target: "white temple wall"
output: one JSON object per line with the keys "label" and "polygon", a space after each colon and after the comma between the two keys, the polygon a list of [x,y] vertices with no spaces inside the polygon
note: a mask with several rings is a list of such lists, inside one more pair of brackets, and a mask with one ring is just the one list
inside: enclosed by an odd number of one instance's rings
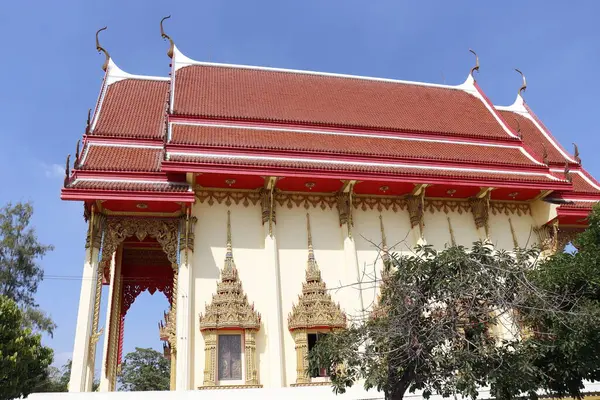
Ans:
{"label": "white temple wall", "polygon": [[[287,386],[296,382],[296,357],[295,344],[287,324],[287,318],[302,291],[302,284],[305,280],[305,274],[308,256],[307,239],[306,212],[310,214],[312,238],[315,258],[320,268],[322,278],[328,289],[332,289],[355,282],[356,273],[355,268],[346,266],[344,257],[342,229],[340,228],[338,214],[336,209],[328,209],[295,207],[291,209],[284,207],[277,209],[277,234],[281,275],[282,307],[284,318],[284,327],[283,331],[285,358],[285,374]],[[350,314],[360,307],[359,292],[350,287],[330,291],[333,301],[340,304],[343,311]]]}
{"label": "white temple wall", "polygon": [[[269,276],[267,254],[264,248],[264,232],[259,205],[241,205],[209,204],[197,202],[193,209],[193,215],[197,217],[193,258],[194,280],[194,298],[193,315],[194,327],[192,380],[194,389],[202,385],[204,368],[204,340],[200,332],[198,315],[203,312],[215,293],[226,251],[226,235],[227,209],[231,210],[233,255],[245,293],[262,317],[262,326],[256,337],[259,379],[263,387],[272,387],[268,351],[280,351],[266,347],[269,330],[276,326],[277,315],[268,315],[277,299],[276,291],[265,277]],[[296,382],[296,359],[295,344],[287,325],[287,318],[301,293],[308,255],[307,243],[306,212],[310,214],[314,252],[324,280],[334,301],[348,314],[350,320],[361,317],[361,293],[358,289],[356,265],[346,265],[343,230],[340,226],[337,208],[310,207],[307,211],[304,207],[278,207],[276,215],[276,232],[281,280],[284,354],[283,358],[286,387]],[[359,269],[367,268],[362,284],[362,301],[367,309],[372,306],[378,291],[373,284],[373,272],[379,280],[382,264],[378,248],[381,244],[380,214],[382,215],[389,252],[410,253],[415,243],[415,236],[411,231],[408,211],[353,209],[354,226],[352,232],[356,247]],[[426,242],[441,251],[450,241],[449,217],[457,244],[469,247],[480,238],[471,212],[444,211],[426,211],[424,215],[424,235]],[[508,220],[510,216],[519,245],[533,244],[537,239],[530,229],[537,223],[531,214],[494,214],[490,212],[490,237],[496,248],[513,249],[513,238]]]}

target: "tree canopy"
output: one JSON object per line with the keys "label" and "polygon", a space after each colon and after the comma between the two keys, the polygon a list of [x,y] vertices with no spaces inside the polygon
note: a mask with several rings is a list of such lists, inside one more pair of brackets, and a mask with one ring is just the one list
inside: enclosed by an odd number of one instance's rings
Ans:
{"label": "tree canopy", "polygon": [[47,378],[48,368],[52,361],[53,353],[52,349],[41,345],[41,335],[33,334],[30,328],[24,328],[23,314],[14,301],[0,294],[0,343],[0,400],[6,400],[26,396],[33,391],[35,387]]}
{"label": "tree canopy", "polygon": [[120,385],[120,390],[129,391],[154,391],[169,390],[170,384],[170,360],[165,358],[163,354],[150,348],[136,348],[135,351],[127,354],[122,365],[121,373],[118,378]]}
{"label": "tree canopy", "polygon": [[476,398],[481,387],[490,387],[492,397],[508,400],[525,395],[536,399],[538,390],[579,397],[583,379],[600,379],[600,273],[598,261],[600,256],[600,214],[597,209],[590,219],[590,228],[576,240],[579,252],[572,254],[558,254],[542,261],[537,249],[517,249],[513,252],[497,251],[489,244],[477,242],[470,250],[456,245],[439,252],[428,246],[418,247],[413,255],[393,255],[383,274],[379,301],[366,321],[330,335],[319,341],[309,355],[310,369],[327,366],[335,391],[342,392],[362,378],[366,389],[375,388],[384,392],[387,399],[401,399],[407,391],[421,390],[426,398],[435,393],[447,396],[456,394]]}
{"label": "tree canopy", "polygon": [[14,300],[23,311],[24,323],[29,326],[52,334],[55,326],[51,319],[40,310],[34,300],[34,296],[43,277],[43,268],[37,263],[47,252],[52,250],[53,246],[40,244],[34,230],[30,225],[34,207],[29,203],[9,203],[0,209],[0,294]]}

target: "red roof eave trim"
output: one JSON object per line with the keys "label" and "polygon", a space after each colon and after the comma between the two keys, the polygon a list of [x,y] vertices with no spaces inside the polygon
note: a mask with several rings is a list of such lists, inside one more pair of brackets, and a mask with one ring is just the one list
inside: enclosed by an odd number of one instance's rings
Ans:
{"label": "red roof eave trim", "polygon": [[520,139],[511,137],[507,134],[506,138],[498,137],[493,137],[484,138],[474,135],[468,135],[459,133],[400,130],[384,130],[375,128],[348,126],[341,126],[322,124],[312,124],[288,122],[277,122],[266,120],[213,118],[206,116],[201,116],[197,117],[179,114],[168,116],[168,123],[186,123],[190,124],[199,123],[225,124],[246,126],[249,127],[267,127],[274,128],[326,130],[337,132],[341,132],[398,136],[409,138],[434,139],[438,139],[442,136],[447,140],[452,140],[458,142],[475,142],[485,144],[501,144],[512,145],[519,144]]}
{"label": "red roof eave trim", "polygon": [[[274,157],[304,157],[308,156],[316,160],[333,160],[367,162],[388,162],[392,161],[397,162],[414,163],[415,161],[425,166],[431,166],[442,167],[449,166],[461,168],[486,167],[493,166],[497,167],[501,166],[503,170],[523,172],[535,172],[550,173],[547,166],[543,165],[536,165],[532,163],[529,165],[517,164],[500,164],[479,162],[459,161],[449,160],[441,158],[403,157],[393,157],[369,156],[341,153],[292,150],[274,150],[268,149],[268,154]],[[266,153],[257,148],[245,148],[226,146],[213,147],[215,146],[181,145],[170,144],[166,146],[167,153],[171,152],[175,152],[195,153],[203,150],[207,150],[214,154],[233,155],[257,155],[261,156]]]}
{"label": "red roof eave trim", "polygon": [[393,174],[335,171],[328,170],[324,171],[299,169],[286,167],[268,167],[244,165],[243,168],[220,164],[200,164],[188,162],[168,161],[163,161],[162,168],[165,172],[231,173],[243,175],[252,175],[263,174],[267,175],[280,174],[291,176],[311,178],[318,177],[323,178],[374,181],[388,180],[396,182],[415,182],[435,184],[448,184],[460,186],[470,186],[475,185],[496,187],[538,189],[543,190],[568,190],[573,187],[569,182],[558,182],[554,183],[546,182],[512,182],[501,179],[496,180],[450,177],[429,177],[424,174],[420,175],[409,174],[403,175]]}
{"label": "red roof eave trim", "polygon": [[143,201],[172,201],[190,203],[194,203],[195,199],[194,192],[179,193],[165,192],[130,191],[101,190],[79,189],[74,189],[64,188],[61,192],[61,200],[81,201],[88,200],[120,200]]}

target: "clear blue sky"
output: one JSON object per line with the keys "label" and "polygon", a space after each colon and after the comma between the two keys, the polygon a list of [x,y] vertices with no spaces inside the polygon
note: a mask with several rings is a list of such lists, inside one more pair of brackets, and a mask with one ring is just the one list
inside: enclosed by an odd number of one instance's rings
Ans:
{"label": "clear blue sky", "polygon": [[[315,1],[177,1],[29,1],[2,1],[0,84],[0,170],[3,181],[0,202],[32,200],[35,207],[34,223],[41,240],[57,248],[42,261],[47,275],[81,276],[85,230],[81,203],[59,201],[66,153],[74,153],[75,144],[84,131],[87,109],[94,106],[101,85],[103,57],[95,52],[94,33],[100,26],[109,25],[101,40],[121,69],[136,74],[165,75],[169,72],[168,46],[159,36],[159,21],[166,14],[174,15],[165,26],[181,50],[192,59],[364,75],[450,84],[462,83],[474,61],[467,48],[473,48],[480,54],[481,70],[477,81],[495,104],[512,104],[521,80],[513,69],[518,66],[527,75],[529,86],[524,98],[565,147],[577,141],[585,168],[600,178],[600,160],[595,159],[600,142],[599,104],[600,82],[600,1],[461,1]],[[53,338],[44,341],[55,349],[59,365],[71,355],[81,281],[48,279],[43,282],[36,298],[59,325]],[[144,295],[134,304],[126,321],[125,352],[142,345],[160,348],[156,325],[168,303],[161,295]]]}

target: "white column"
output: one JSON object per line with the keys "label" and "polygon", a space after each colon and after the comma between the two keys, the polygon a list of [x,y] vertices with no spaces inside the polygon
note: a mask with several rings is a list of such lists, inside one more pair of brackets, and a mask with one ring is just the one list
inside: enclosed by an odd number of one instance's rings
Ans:
{"label": "white column", "polygon": [[69,392],[82,392],[91,390],[91,382],[87,382],[90,374],[88,363],[88,357],[90,350],[90,342],[95,294],[95,290],[99,252],[98,248],[91,246],[86,249],[85,260],[83,270],[77,321],[72,359],[72,366],[69,384]]}
{"label": "white column", "polygon": [[110,281],[107,299],[107,310],[105,320],[103,352],[102,353],[103,357],[101,367],[100,381],[99,392],[110,392],[112,387],[109,375],[109,370],[110,366],[107,366],[108,353],[112,334],[111,331],[112,326],[111,325],[112,315],[115,310],[113,310],[114,294],[117,268],[116,267],[116,253],[114,253],[111,260],[110,271]]}
{"label": "white column", "polygon": [[271,387],[277,388],[286,386],[284,369],[285,363],[284,341],[283,332],[284,326],[282,306],[281,283],[276,236],[276,226],[274,222],[271,225],[271,232],[269,232],[269,221],[263,224],[264,230],[264,236],[266,268],[266,280],[265,290],[270,290],[269,297],[274,300],[270,304],[269,308],[263,315],[263,319],[267,333],[267,349],[272,349],[267,351],[269,362],[269,383]]}
{"label": "white column", "polygon": [[187,254],[185,249],[180,252],[180,265],[178,271],[178,278],[176,320],[176,349],[177,353],[176,364],[176,379],[175,386],[176,390],[191,390],[191,376],[192,372],[191,365],[192,360],[191,349],[191,343],[193,336],[191,330],[193,326],[192,314],[193,306],[192,302],[193,296],[193,263],[192,265],[193,252],[188,249]]}
{"label": "white column", "polygon": [[351,229],[348,222],[341,226],[343,237],[344,255],[345,257],[346,271],[355,271],[355,276],[350,278],[348,283],[358,282],[356,287],[359,291],[359,305],[361,314],[365,312],[363,295],[362,282],[364,279],[362,270],[359,264],[355,242],[352,236]]}

